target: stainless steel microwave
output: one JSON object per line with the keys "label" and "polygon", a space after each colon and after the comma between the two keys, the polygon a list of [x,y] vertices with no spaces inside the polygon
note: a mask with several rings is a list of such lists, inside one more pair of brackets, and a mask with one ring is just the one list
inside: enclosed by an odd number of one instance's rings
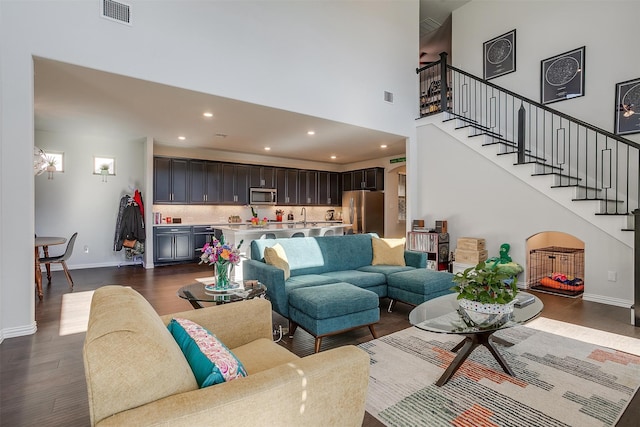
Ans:
{"label": "stainless steel microwave", "polygon": [[255,205],[275,205],[277,201],[277,189],[261,188],[250,188],[249,197],[250,204]]}

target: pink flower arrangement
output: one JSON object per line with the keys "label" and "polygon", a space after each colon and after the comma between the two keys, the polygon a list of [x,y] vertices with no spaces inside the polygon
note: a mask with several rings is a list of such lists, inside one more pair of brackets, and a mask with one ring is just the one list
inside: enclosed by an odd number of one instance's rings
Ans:
{"label": "pink flower arrangement", "polygon": [[237,265],[240,261],[240,256],[239,249],[243,242],[242,240],[235,249],[224,241],[224,236],[221,236],[220,240],[213,238],[212,242],[204,245],[202,249],[202,254],[200,258],[200,264],[204,263],[207,264],[230,264]]}

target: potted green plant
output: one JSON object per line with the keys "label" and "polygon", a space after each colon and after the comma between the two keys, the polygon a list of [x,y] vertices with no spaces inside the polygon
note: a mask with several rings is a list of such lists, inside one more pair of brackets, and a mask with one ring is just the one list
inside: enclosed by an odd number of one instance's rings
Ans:
{"label": "potted green plant", "polygon": [[450,289],[458,293],[458,302],[460,307],[474,324],[481,327],[491,326],[508,318],[513,310],[516,295],[518,291],[517,284],[517,277],[500,267],[499,263],[487,263],[483,261],[454,275],[453,281],[456,285]]}

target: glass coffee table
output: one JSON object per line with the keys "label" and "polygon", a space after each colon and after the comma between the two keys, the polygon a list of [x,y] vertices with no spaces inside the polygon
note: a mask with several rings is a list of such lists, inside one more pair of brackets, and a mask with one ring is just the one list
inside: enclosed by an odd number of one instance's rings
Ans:
{"label": "glass coffee table", "polygon": [[252,299],[258,297],[263,297],[266,292],[266,286],[255,280],[246,280],[248,281],[239,282],[237,287],[223,292],[206,290],[204,283],[198,282],[181,287],[177,292],[178,296],[189,301],[194,308],[198,309],[203,308],[202,302],[213,303],[217,305],[222,304]]}
{"label": "glass coffee table", "polygon": [[533,296],[533,301],[521,307],[515,306],[512,315],[502,323],[483,328],[477,326],[459,310],[457,299],[458,294],[454,293],[432,299],[421,304],[411,311],[409,317],[410,323],[417,328],[432,332],[450,334],[456,334],[466,337],[451,350],[458,354],[435,384],[440,387],[446,383],[478,345],[482,345],[486,347],[508,375],[514,376],[513,372],[492,343],[499,339],[492,336],[496,331],[524,324],[540,314],[544,306],[541,300],[533,295],[519,291],[518,296]]}

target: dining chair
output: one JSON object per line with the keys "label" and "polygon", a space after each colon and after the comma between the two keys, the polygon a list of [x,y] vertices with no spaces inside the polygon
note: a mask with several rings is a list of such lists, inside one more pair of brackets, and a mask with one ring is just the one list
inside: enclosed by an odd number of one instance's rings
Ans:
{"label": "dining chair", "polygon": [[291,237],[305,237],[305,234],[302,232],[296,232],[292,234]]}
{"label": "dining chair", "polygon": [[39,258],[40,263],[48,266],[52,263],[60,263],[62,266],[68,282],[71,288],[73,289],[73,281],[71,277],[67,266],[66,261],[71,257],[76,238],[78,233],[76,231],[69,240],[65,251],[62,255],[56,256],[43,257]]}

